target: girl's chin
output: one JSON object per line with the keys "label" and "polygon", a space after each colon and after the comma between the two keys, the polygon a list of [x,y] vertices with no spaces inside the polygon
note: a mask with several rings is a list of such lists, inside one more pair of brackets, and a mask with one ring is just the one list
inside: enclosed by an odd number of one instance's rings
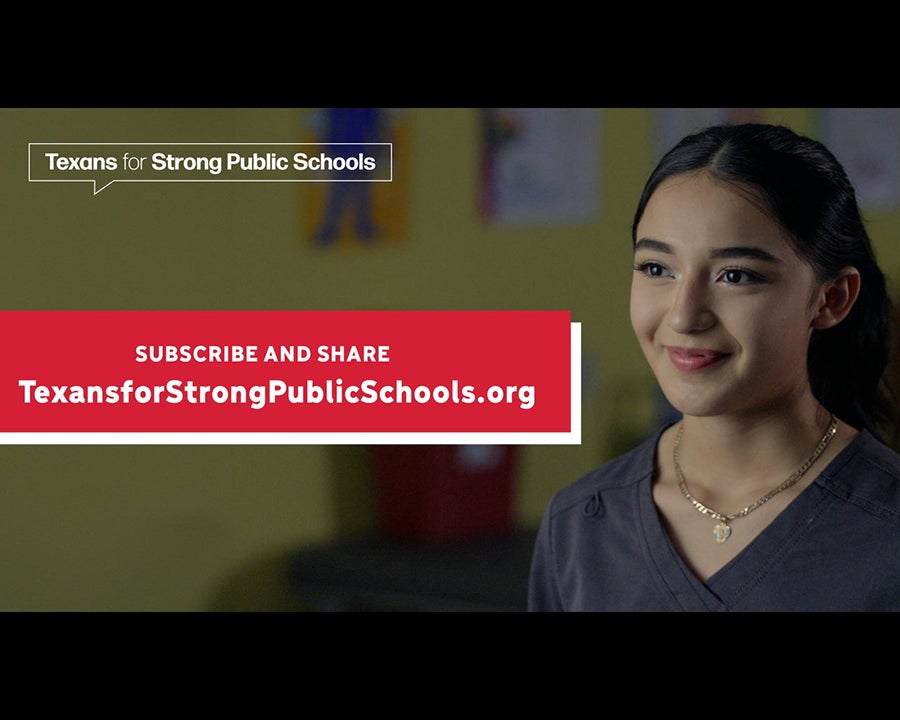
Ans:
{"label": "girl's chin", "polygon": [[733,404],[722,398],[700,397],[696,392],[667,390],[664,386],[663,392],[670,405],[680,414],[701,417],[720,415],[734,410]]}

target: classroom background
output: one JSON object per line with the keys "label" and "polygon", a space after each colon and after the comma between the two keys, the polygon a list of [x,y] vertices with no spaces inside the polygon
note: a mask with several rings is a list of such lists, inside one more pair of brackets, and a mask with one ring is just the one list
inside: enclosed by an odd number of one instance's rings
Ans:
{"label": "classroom background", "polygon": [[[384,108],[354,119],[393,145],[393,181],[339,198],[336,183],[115,183],[95,196],[90,184],[28,182],[28,142],[274,143],[319,141],[340,129],[338,116],[323,108],[0,108],[4,211],[0,281],[0,308],[17,310],[84,309],[378,309],[567,309],[582,328],[582,444],[517,447],[512,452],[510,518],[516,528],[534,528],[553,492],[647,436],[668,414],[628,322],[632,217],[642,185],[662,150],[688,131],[710,122],[760,119],[784,124],[825,140],[845,164],[855,182],[880,262],[894,286],[900,272],[900,114],[893,108]],[[381,531],[371,447],[299,445],[2,445],[0,450],[0,611],[252,611],[315,609],[296,598],[283,573],[296,553],[346,539],[377,537]]]}

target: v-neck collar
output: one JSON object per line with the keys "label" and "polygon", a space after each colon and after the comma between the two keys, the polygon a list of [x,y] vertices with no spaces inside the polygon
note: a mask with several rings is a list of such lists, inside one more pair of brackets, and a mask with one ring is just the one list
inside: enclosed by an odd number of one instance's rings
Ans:
{"label": "v-neck collar", "polygon": [[638,517],[641,524],[647,559],[664,591],[685,611],[718,611],[739,610],[741,602],[804,534],[810,526],[810,521],[835,499],[826,487],[827,480],[855,454],[866,440],[867,434],[861,431],[785,509],[744,548],[733,558],[704,582],[694,573],[676,548],[664,526],[653,497],[653,484],[659,438],[668,426],[660,428],[651,440],[653,451],[646,454],[649,465],[642,474],[644,481],[637,488]]}

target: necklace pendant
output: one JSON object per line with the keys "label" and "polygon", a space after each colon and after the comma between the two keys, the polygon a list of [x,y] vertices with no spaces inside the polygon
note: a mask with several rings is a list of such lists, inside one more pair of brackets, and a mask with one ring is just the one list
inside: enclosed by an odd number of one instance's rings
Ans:
{"label": "necklace pendant", "polygon": [[726,522],[721,522],[715,526],[713,533],[717,543],[723,543],[730,537],[732,530],[730,526]]}

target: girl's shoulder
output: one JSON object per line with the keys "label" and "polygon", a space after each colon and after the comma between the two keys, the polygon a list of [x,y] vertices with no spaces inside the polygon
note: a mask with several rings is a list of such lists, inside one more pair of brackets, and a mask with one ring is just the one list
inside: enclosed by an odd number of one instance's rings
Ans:
{"label": "girl's shoulder", "polygon": [[630,450],[604,463],[557,491],[550,503],[549,512],[553,514],[575,507],[584,507],[600,494],[606,494],[627,489],[638,483],[651,481],[655,470],[656,460],[656,450],[660,437],[666,426],[659,428],[648,437]]}
{"label": "girl's shoulder", "polygon": [[846,501],[853,503],[875,514],[900,521],[900,453],[864,429],[840,453],[819,476],[818,482]]}

